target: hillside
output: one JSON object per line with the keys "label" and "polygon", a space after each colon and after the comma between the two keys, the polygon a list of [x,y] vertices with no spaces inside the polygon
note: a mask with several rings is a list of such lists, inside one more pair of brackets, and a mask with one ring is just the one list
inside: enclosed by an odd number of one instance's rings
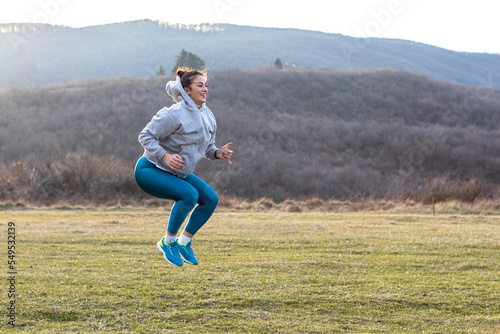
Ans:
{"label": "hillside", "polygon": [[81,28],[73,28],[36,24],[0,24],[0,89],[15,86],[58,83],[94,77],[98,78],[132,76],[153,76],[161,65],[169,70],[173,67],[175,57],[182,48],[201,56],[211,69],[229,69],[233,68],[250,69],[269,67],[277,57],[285,63],[297,63],[304,68],[354,69],[387,68],[408,70],[415,73],[423,73],[440,80],[479,86],[500,86],[500,54],[484,54],[460,53],[409,41],[374,38],[361,39],[340,35],[301,30],[261,28],[220,24],[205,24],[189,26],[175,25],[154,21],[145,20]]}
{"label": "hillside", "polygon": [[[500,174],[500,90],[452,84],[404,71],[384,70],[349,71],[314,70],[280,71],[279,70],[213,70],[209,74],[209,95],[207,104],[218,119],[217,145],[234,142],[234,165],[203,160],[195,172],[224,194],[250,198],[268,197],[278,200],[307,197],[346,198],[361,196],[383,197],[401,193],[418,191],[437,178],[445,177],[465,181],[472,177],[482,181],[484,192],[491,194],[498,191]],[[170,77],[126,78],[116,79],[91,79],[68,84],[28,88],[13,88],[0,92],[0,149],[3,197],[10,196],[20,188],[19,184],[27,182],[36,189],[27,192],[47,200],[52,196],[65,196],[64,190],[79,179],[79,191],[91,187],[95,197],[100,193],[92,187],[104,187],[102,192],[109,191],[109,181],[122,193],[125,186],[131,194],[139,194],[132,179],[133,166],[142,152],[136,136],[159,109],[173,103],[163,89]],[[63,158],[69,151],[84,155]],[[17,161],[26,161],[28,165],[10,165]],[[86,153],[97,155],[89,158]]]}

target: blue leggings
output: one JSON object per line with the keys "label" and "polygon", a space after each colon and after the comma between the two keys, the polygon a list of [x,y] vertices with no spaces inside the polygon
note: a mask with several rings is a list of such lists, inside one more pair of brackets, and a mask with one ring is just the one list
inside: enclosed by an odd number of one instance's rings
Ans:
{"label": "blue leggings", "polygon": [[135,169],[135,178],[137,183],[141,189],[152,196],[176,201],[171,210],[167,231],[171,234],[177,234],[179,229],[189,213],[194,209],[185,228],[187,232],[193,235],[208,221],[215,209],[218,203],[218,195],[208,184],[194,174],[189,175],[183,179],[160,169],[144,157],[138,160]]}

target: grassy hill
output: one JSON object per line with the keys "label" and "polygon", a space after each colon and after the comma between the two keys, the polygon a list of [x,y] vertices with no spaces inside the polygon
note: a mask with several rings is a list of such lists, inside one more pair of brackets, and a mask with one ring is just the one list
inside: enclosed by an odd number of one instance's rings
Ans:
{"label": "grassy hill", "polygon": [[[209,76],[209,95],[207,104],[218,119],[217,145],[221,146],[230,141],[234,142],[233,166],[220,162],[201,161],[196,172],[222,194],[250,198],[268,197],[280,202],[287,198],[307,198],[314,197],[343,199],[364,196],[379,198],[401,194],[417,194],[431,186],[439,194],[454,192],[442,179],[459,182],[470,191],[469,199],[484,195],[497,195],[500,182],[500,89],[446,83],[404,71],[385,70],[337,71],[319,69],[290,71],[232,69],[210,71]],[[1,199],[23,198],[44,202],[81,197],[98,202],[116,198],[120,193],[125,199],[140,195],[132,177],[135,161],[143,152],[136,136],[159,109],[173,103],[163,89],[171,77],[156,76],[147,78],[93,79],[68,84],[26,88],[14,88],[0,92],[0,149]]]}
{"label": "grassy hill", "polygon": [[12,86],[54,83],[96,77],[147,76],[156,73],[160,65],[169,70],[174,66],[175,57],[183,48],[202,57],[211,69],[229,69],[234,68],[251,69],[271,66],[277,57],[285,63],[297,63],[304,68],[322,67],[332,69],[368,69],[374,67],[383,67],[408,70],[417,73],[424,73],[436,79],[479,86],[500,86],[500,54],[479,54],[455,52],[419,43],[402,40],[371,38],[366,39],[302,30],[261,28],[221,24],[205,24],[188,26],[167,24],[162,22],[145,20],[81,28],[72,28],[48,25],[20,24],[0,25],[0,89]]}

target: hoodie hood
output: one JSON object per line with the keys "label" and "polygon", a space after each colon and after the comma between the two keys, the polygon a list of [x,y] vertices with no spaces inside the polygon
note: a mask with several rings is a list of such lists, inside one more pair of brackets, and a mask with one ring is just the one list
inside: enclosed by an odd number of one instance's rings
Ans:
{"label": "hoodie hood", "polygon": [[[176,80],[174,81],[170,81],[166,84],[166,88],[167,94],[173,98],[174,102],[178,103],[184,101],[188,109],[193,109],[197,110],[198,108],[197,106],[191,98],[187,94],[182,86],[180,79],[182,79],[178,76],[176,76]],[[202,108],[205,105],[203,104]]]}

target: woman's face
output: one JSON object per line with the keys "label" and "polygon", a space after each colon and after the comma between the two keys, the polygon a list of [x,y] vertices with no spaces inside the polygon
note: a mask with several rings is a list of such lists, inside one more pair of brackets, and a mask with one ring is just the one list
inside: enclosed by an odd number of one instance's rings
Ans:
{"label": "woman's face", "polygon": [[196,104],[199,108],[200,108],[202,104],[206,102],[207,92],[208,94],[208,89],[205,77],[201,75],[199,75],[194,78],[190,87],[188,88],[189,87],[184,88],[186,92]]}

